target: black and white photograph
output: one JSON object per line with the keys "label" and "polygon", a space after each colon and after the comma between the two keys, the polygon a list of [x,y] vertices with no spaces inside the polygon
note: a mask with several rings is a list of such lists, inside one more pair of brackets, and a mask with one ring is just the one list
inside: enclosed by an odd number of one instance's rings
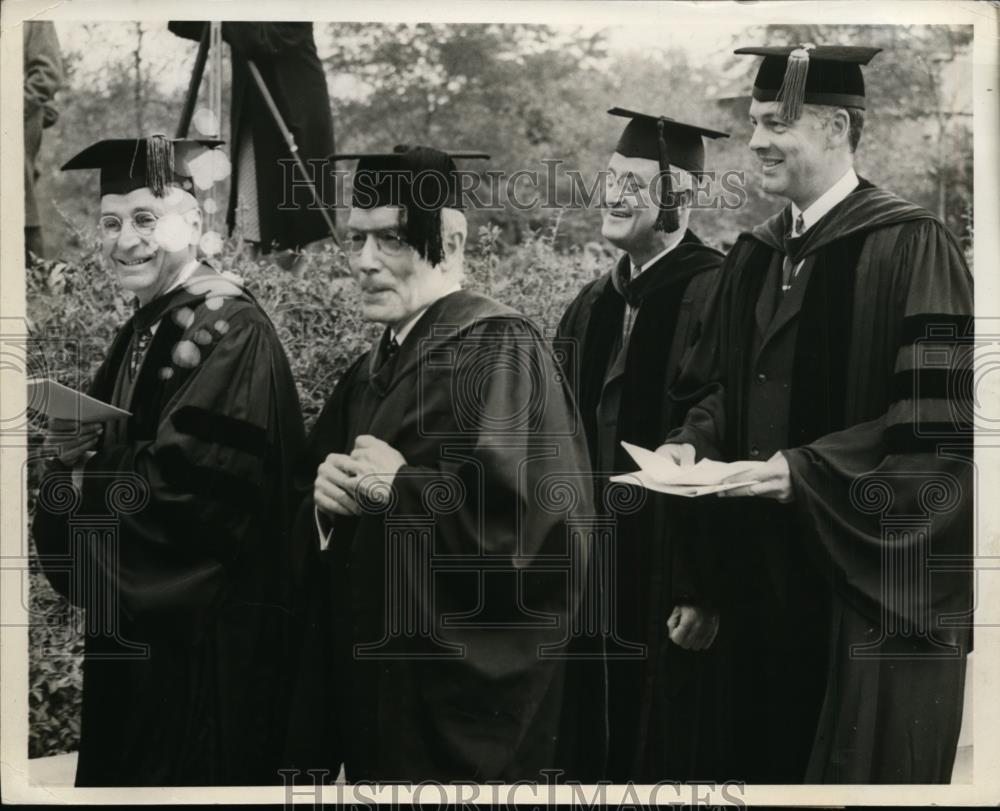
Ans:
{"label": "black and white photograph", "polygon": [[998,5],[985,2],[334,2],[5,1],[0,12],[2,164],[0,504],[1,799],[16,803],[551,804],[610,807],[992,803],[999,802],[1000,518],[995,507],[1000,391]]}

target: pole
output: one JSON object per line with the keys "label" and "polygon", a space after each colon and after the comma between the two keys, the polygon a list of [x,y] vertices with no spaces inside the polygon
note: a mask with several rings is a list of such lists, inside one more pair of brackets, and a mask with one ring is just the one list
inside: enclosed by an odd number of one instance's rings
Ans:
{"label": "pole", "polygon": [[[213,115],[216,128],[215,132],[209,137],[221,137],[222,127],[222,96],[223,74],[223,55],[221,27],[222,23],[218,21],[209,22],[210,30],[210,50],[212,58],[210,81],[209,85],[211,94],[209,107]],[[235,139],[235,133],[230,136]]]}
{"label": "pole", "polygon": [[175,136],[177,139],[187,138],[205,68],[209,49],[209,38],[210,30],[207,24],[202,34],[180,119]]}
{"label": "pole", "polygon": [[335,227],[323,202],[320,198],[314,185],[299,154],[293,135],[284,122],[281,115],[254,62],[248,59],[247,64],[255,82],[298,167],[312,193],[313,199],[317,204],[327,226],[334,243],[340,248],[340,243],[335,231]]}

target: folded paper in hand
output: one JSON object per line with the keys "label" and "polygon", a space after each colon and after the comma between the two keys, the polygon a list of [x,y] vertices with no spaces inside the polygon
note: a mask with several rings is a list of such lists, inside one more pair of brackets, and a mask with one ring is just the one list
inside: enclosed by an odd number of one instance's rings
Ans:
{"label": "folded paper in hand", "polygon": [[27,381],[27,402],[28,408],[45,414],[50,418],[62,419],[80,422],[98,422],[131,416],[130,412],[119,408],[80,392],[50,379],[36,378]]}
{"label": "folded paper in hand", "polygon": [[725,484],[723,480],[753,468],[754,462],[740,462],[726,463],[705,459],[693,465],[678,465],[670,459],[654,452],[622,441],[622,446],[641,469],[637,472],[613,476],[610,481],[638,485],[657,492],[690,497],[720,492],[757,483],[753,481],[744,481]]}

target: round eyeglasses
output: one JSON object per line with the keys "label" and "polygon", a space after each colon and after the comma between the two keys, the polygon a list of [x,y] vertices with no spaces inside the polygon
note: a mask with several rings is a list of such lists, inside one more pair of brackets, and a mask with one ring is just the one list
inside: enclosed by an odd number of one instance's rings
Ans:
{"label": "round eyeglasses", "polygon": [[[154,232],[159,218],[150,211],[137,211],[129,219],[133,229],[138,235],[145,237],[151,236]],[[101,216],[98,225],[100,234],[104,238],[118,238],[123,230],[123,220],[116,215],[106,214]]]}

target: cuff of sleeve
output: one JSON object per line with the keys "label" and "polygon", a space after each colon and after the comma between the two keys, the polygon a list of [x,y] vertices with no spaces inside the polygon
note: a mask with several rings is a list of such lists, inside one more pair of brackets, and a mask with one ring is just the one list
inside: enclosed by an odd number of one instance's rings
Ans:
{"label": "cuff of sleeve", "polygon": [[802,481],[803,470],[809,463],[809,454],[805,451],[799,448],[791,448],[778,451],[785,459],[789,469],[789,474],[790,486],[793,498],[793,503],[799,503],[799,492]]}
{"label": "cuff of sleeve", "polygon": [[324,551],[328,549],[332,538],[333,530],[333,526],[323,526],[329,523],[320,513],[317,507],[314,507],[314,519],[318,537],[320,550]]}

